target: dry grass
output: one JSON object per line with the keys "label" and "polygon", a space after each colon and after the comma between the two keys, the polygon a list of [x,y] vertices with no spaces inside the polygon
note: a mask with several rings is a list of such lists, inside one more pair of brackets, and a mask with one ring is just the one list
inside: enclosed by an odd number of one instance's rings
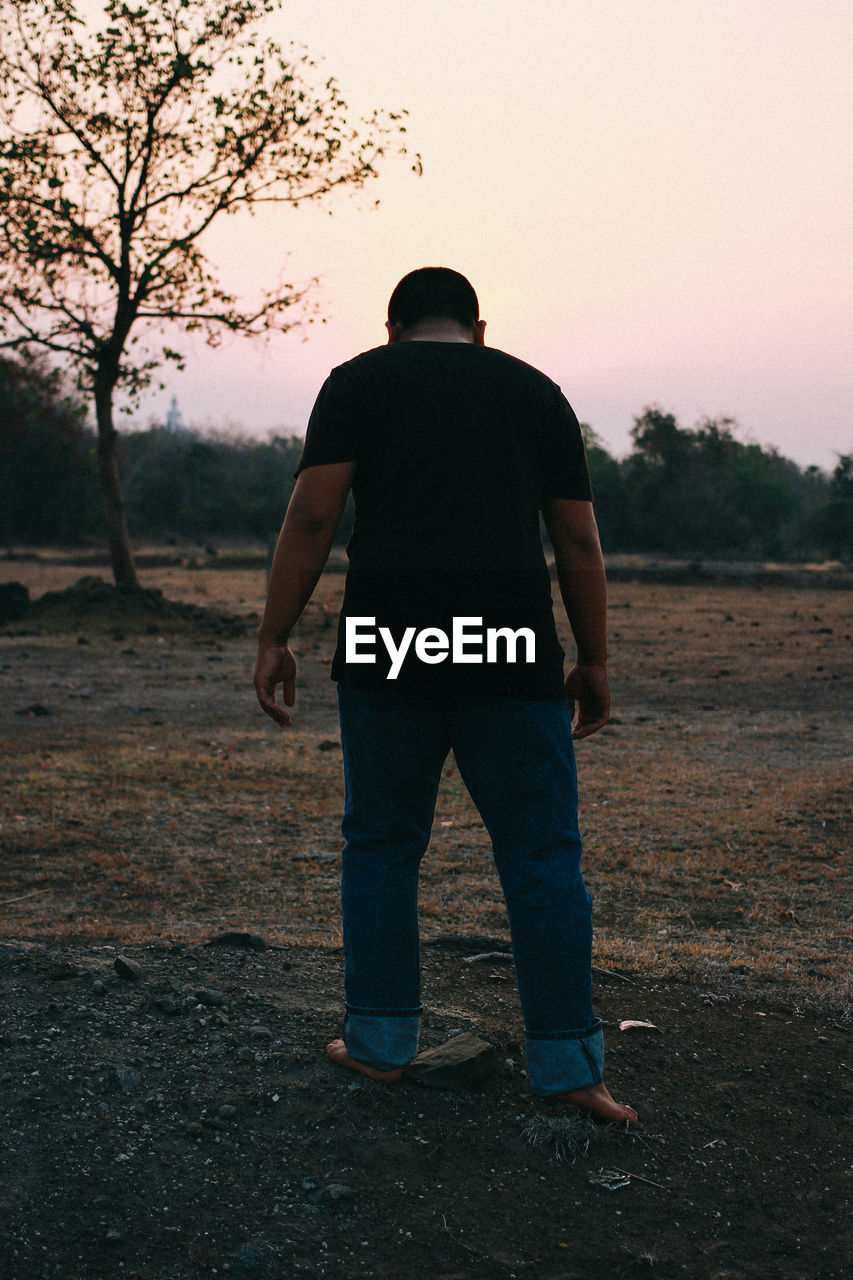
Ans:
{"label": "dry grass", "polygon": [[[851,775],[849,745],[851,656],[849,598],[844,592],[619,584],[612,588],[614,722],[578,750],[587,881],[596,903],[598,965],[696,980],[720,990],[747,979],[783,984],[796,999],[840,1005],[849,993],[849,872]],[[226,639],[203,651],[188,637],[142,636],[123,654],[106,624],[79,647],[74,636],[4,637],[3,797],[0,929],[8,935],[143,940],[162,935],[191,942],[224,928],[246,927],[279,941],[339,943],[337,867],[312,855],[340,850],[340,751],[319,748],[336,737],[332,686],[326,676],[341,576],[325,577],[302,625],[302,701],[295,730],[281,737],[255,710],[249,684],[253,641]],[[424,933],[504,934],[505,918],[485,832],[450,759],[421,883]],[[261,603],[263,570],[195,570],[175,565],[143,575],[168,595],[245,612]],[[33,565],[30,586],[40,591],[80,576],[80,567]],[[39,720],[8,713],[35,700],[55,703],[62,713]],[[26,581],[29,562],[15,562],[12,575]]]}

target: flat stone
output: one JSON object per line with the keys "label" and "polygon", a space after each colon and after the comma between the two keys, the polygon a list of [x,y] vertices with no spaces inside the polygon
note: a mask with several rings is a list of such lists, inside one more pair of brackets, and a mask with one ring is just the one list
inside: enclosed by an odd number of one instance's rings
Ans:
{"label": "flat stone", "polygon": [[477,1083],[497,1069],[499,1062],[499,1051],[495,1046],[471,1033],[463,1033],[436,1047],[420,1053],[405,1069],[406,1075],[418,1083],[433,1088],[465,1088]]}

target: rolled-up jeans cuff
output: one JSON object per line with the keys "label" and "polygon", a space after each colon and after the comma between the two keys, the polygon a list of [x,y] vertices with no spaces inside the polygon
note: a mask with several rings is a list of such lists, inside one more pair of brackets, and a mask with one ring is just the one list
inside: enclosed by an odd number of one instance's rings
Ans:
{"label": "rolled-up jeans cuff", "polygon": [[588,1087],[603,1081],[604,1041],[600,1021],[592,1028],[581,1031],[549,1034],[527,1032],[526,1037],[526,1051],[530,1091],[533,1095],[543,1097]]}
{"label": "rolled-up jeans cuff", "polygon": [[405,1065],[416,1056],[420,1018],[418,1014],[403,1014],[390,1016],[355,1013],[348,1011],[345,1019],[343,1037],[347,1050],[353,1059],[380,1070],[389,1070]]}

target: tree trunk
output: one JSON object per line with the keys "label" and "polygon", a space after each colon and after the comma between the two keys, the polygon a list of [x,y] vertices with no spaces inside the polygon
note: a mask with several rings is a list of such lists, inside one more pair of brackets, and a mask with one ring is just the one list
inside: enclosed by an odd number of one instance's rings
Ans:
{"label": "tree trunk", "polygon": [[96,413],[98,432],[98,468],[108,542],[115,585],[121,590],[139,590],[139,585],[131,547],[119,477],[117,449],[118,436],[113,424],[112,386],[98,379],[95,386]]}

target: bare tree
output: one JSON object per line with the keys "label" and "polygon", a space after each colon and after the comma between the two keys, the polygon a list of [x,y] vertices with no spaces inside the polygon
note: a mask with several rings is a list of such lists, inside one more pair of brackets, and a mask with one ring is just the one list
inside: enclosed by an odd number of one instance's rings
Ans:
{"label": "bare tree", "polygon": [[166,360],[182,366],[182,356],[166,340],[170,326],[200,332],[213,345],[226,332],[255,336],[285,331],[305,317],[305,289],[282,281],[250,306],[223,288],[203,249],[203,236],[214,220],[272,202],[290,204],[323,199],[339,188],[360,189],[377,174],[376,164],[389,147],[405,155],[405,114],[378,111],[352,125],[335,80],[323,78],[307,52],[292,45],[287,53],[258,30],[263,18],[282,5],[279,0],[103,0],[103,26],[89,31],[70,0],[0,0],[0,347],[49,349],[74,365],[80,388],[93,397],[99,438],[99,473],[114,577],[119,588],[138,587],[119,481],[114,403],[117,391],[138,396]]}

